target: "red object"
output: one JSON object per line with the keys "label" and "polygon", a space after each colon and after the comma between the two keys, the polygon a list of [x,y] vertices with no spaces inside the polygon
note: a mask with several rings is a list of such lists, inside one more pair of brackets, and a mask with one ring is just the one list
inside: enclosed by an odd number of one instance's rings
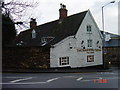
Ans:
{"label": "red object", "polygon": [[97,83],[103,83],[103,80],[101,79],[97,81],[99,82]]}
{"label": "red object", "polygon": [[97,80],[94,80],[94,82],[95,84]]}
{"label": "red object", "polygon": [[103,83],[107,83],[107,79],[103,79]]}

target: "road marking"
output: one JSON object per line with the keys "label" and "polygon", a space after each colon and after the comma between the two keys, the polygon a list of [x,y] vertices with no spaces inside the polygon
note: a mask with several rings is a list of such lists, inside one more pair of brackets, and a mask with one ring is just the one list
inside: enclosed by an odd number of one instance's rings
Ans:
{"label": "road marking", "polygon": [[14,83],[27,80],[32,79],[32,77],[28,77],[30,78],[19,79],[11,81],[9,82]]}
{"label": "road marking", "polygon": [[49,83],[56,80],[60,78],[60,77],[50,79],[44,82],[33,82],[21,83],[15,83],[17,82],[25,80],[32,79],[32,77],[28,77],[30,78],[21,79],[10,81],[10,83],[0,83],[1,84],[13,84],[14,86],[14,84],[18,85],[22,84],[20,85],[31,84],[42,84]]}
{"label": "road marking", "polygon": [[1,84],[6,84],[4,85],[8,84],[11,85],[9,84],[15,85],[19,85],[32,84],[43,84],[48,82],[28,82],[26,83],[0,83]]}
{"label": "road marking", "polygon": [[27,77],[1,77],[4,78],[29,78]]}
{"label": "road marking", "polygon": [[85,81],[91,81],[95,80],[104,79],[101,77],[94,77],[95,79],[92,78],[91,80],[90,78],[86,79],[84,78],[84,80],[82,80],[83,78],[84,77],[81,77],[76,80],[79,81],[81,80],[84,82]]}
{"label": "road marking", "polygon": [[75,80],[79,81],[83,79],[83,78],[84,77],[81,77]]}
{"label": "road marking", "polygon": [[61,77],[57,77],[57,78],[50,79],[46,81],[46,82],[50,83],[49,82],[59,79]]}
{"label": "road marking", "polygon": [[63,76],[63,78],[76,78],[76,76]]}

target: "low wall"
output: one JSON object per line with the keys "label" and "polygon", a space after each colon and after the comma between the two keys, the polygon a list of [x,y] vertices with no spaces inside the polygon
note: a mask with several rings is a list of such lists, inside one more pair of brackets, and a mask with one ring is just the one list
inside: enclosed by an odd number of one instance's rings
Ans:
{"label": "low wall", "polygon": [[2,53],[2,65],[3,69],[7,69],[8,67],[8,69],[12,68],[16,68],[16,69],[18,68],[20,69],[23,68],[21,69],[26,68],[49,68],[50,66],[50,52],[49,48],[35,47],[30,48],[26,48],[20,47],[22,48],[18,47],[14,47],[16,48],[3,48]]}

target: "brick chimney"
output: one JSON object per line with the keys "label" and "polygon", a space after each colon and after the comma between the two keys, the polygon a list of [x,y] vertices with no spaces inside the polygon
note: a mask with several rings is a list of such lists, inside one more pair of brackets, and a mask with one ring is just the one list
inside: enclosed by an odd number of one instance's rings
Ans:
{"label": "brick chimney", "polygon": [[37,25],[36,19],[31,18],[30,25],[31,30],[32,29],[36,27]]}
{"label": "brick chimney", "polygon": [[66,9],[66,5],[65,5],[61,3],[60,5],[59,14],[59,19],[63,19],[67,17],[67,11],[69,10]]}

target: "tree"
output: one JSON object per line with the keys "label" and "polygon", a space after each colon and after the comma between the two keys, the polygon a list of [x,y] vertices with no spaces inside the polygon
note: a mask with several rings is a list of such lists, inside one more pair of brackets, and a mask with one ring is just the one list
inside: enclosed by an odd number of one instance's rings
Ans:
{"label": "tree", "polygon": [[26,1],[27,2],[20,0],[21,1],[16,0],[12,0],[8,2],[6,2],[2,1],[1,4],[1,6],[0,6],[2,10],[2,43],[3,47],[10,44],[10,43],[16,36],[18,27],[21,27],[21,25],[24,26],[26,26],[24,22],[22,21],[20,21],[22,17],[23,18],[25,16],[25,12],[26,12],[28,8],[35,8],[33,7],[37,6],[38,3],[33,1],[34,2],[30,2]]}
{"label": "tree", "polygon": [[2,46],[4,47],[10,44],[11,40],[13,40],[16,36],[16,32],[15,28],[14,23],[9,17],[4,15],[3,13],[2,16]]}
{"label": "tree", "polygon": [[[1,4],[2,10],[2,14],[3,14],[8,17],[12,20],[14,21],[15,26],[16,30],[19,29],[20,29],[24,27],[28,27],[28,23],[27,23],[24,21],[22,21],[24,17],[28,20],[31,18],[27,13],[27,10],[28,12],[30,8],[34,9],[34,7],[35,9],[38,4],[39,3],[33,0],[32,1],[30,0],[31,1],[27,0],[28,1],[22,0],[9,0],[11,1],[7,2],[2,1]],[[31,11],[32,13],[32,10]]]}

